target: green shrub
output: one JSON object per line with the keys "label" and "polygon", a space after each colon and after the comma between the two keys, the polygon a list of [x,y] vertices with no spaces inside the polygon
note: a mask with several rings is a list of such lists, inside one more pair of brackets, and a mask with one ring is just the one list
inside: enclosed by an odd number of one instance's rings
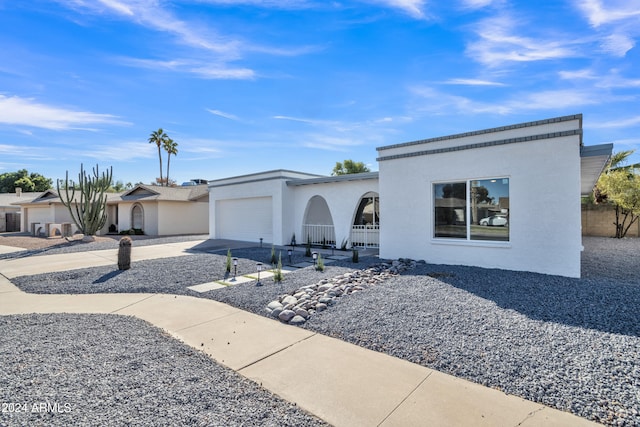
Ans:
{"label": "green shrub", "polygon": [[275,249],[273,245],[272,246],[271,251],[271,255],[270,264],[273,266],[275,266],[277,262],[277,259],[275,253]]}
{"label": "green shrub", "polygon": [[311,257],[312,255],[311,248],[311,244],[310,239],[307,241],[305,253],[305,257]]}
{"label": "green shrub", "polygon": [[324,271],[325,267],[324,262],[320,253],[318,253],[317,263],[316,268],[317,271]]}
{"label": "green shrub", "polygon": [[278,257],[278,261],[276,270],[274,272],[274,282],[279,283],[283,281],[282,265],[281,258],[281,252],[280,252]]}
{"label": "green shrub", "polygon": [[359,261],[359,254],[357,249],[353,249],[352,252],[352,262],[354,263],[358,263]]}
{"label": "green shrub", "polygon": [[227,252],[226,263],[226,272],[227,274],[231,272],[232,262],[232,256],[231,251],[229,248]]}

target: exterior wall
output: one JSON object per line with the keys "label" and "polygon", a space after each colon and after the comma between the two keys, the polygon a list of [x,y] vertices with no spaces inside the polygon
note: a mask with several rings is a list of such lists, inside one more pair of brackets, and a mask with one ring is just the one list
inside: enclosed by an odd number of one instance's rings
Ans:
{"label": "exterior wall", "polygon": [[161,201],[158,205],[158,235],[202,234],[208,233],[208,203],[204,202],[177,202]]}
{"label": "exterior wall", "polygon": [[[264,242],[279,245],[288,243],[285,236],[290,228],[286,221],[290,218],[289,207],[291,196],[285,182],[289,174],[284,171],[273,171],[230,179],[210,182],[209,191],[209,237],[213,239],[220,237],[221,233],[217,230],[216,211],[217,201],[239,199],[271,197],[272,203],[272,242]],[[256,236],[257,239],[262,236]]]}
{"label": "exterior wall", "polygon": [[[303,223],[308,203],[315,196],[322,196],[327,203],[334,224],[336,244],[339,248],[342,242],[349,239],[354,218],[361,198],[368,192],[378,192],[378,179],[372,179],[361,180],[327,183],[323,183],[295,186],[295,199],[294,208],[295,218],[294,227],[298,243],[305,243],[306,237],[301,235]],[[380,224],[385,224],[386,218],[381,214]],[[386,202],[381,200],[381,205]]]}
{"label": "exterior wall", "polygon": [[43,225],[46,223],[54,222],[55,215],[55,211],[52,205],[45,204],[41,206],[31,206],[22,210],[27,213],[22,216],[23,227],[20,231],[27,232],[31,232],[31,223],[42,223]]}
{"label": "exterior wall", "polygon": [[[588,236],[615,237],[615,211],[613,207],[609,205],[586,205],[582,204],[582,236]],[[628,230],[626,237],[640,237],[640,221],[636,221]]]}
{"label": "exterior wall", "polygon": [[[577,119],[561,124],[522,127],[504,132],[481,132],[468,137],[424,145],[397,146],[388,151],[382,148],[380,163],[380,207],[381,213],[380,256],[384,258],[404,257],[422,259],[432,263],[457,264],[537,272],[575,277],[580,276],[580,133],[568,132],[566,136],[535,139],[504,144],[481,144],[484,142],[505,140],[516,134],[520,137],[545,134],[559,130],[579,129],[581,122]],[[477,241],[461,241],[434,238],[433,184],[440,182],[495,178],[509,177],[510,211],[509,242]],[[445,149],[470,143],[480,144],[477,148],[473,147],[452,151]],[[409,157],[384,159],[391,153],[395,155],[414,154]]]}
{"label": "exterior wall", "polygon": [[132,209],[135,204],[139,204],[143,207],[144,222],[144,226],[143,230],[146,235],[156,236],[159,235],[158,220],[158,203],[154,201],[152,202],[119,202],[119,211],[118,216],[119,222],[118,227],[119,231],[128,230],[132,228]]}

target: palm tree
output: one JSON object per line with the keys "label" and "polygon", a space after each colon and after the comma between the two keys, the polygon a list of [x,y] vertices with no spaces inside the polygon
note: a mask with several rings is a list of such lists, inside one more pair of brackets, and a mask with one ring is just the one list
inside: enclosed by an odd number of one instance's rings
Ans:
{"label": "palm tree", "polygon": [[177,155],[178,151],[177,149],[178,143],[174,142],[171,138],[167,137],[163,142],[163,146],[164,150],[168,153],[167,162],[167,187],[169,184],[169,175],[170,161],[170,157],[173,153],[173,155]]}
{"label": "palm tree", "polygon": [[161,147],[168,138],[167,134],[163,130],[161,127],[157,131],[153,131],[150,135],[148,142],[150,143],[154,143],[157,145],[159,158],[160,170],[160,180],[161,186],[163,181],[162,172],[162,166]]}

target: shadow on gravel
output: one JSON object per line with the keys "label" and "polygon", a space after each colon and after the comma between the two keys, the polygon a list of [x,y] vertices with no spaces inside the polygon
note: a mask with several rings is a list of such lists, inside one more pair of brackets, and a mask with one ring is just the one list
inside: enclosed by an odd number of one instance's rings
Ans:
{"label": "shadow on gravel", "polygon": [[92,282],[94,284],[98,284],[107,282],[107,281],[116,277],[125,271],[126,270],[116,270],[105,274]]}
{"label": "shadow on gravel", "polygon": [[494,302],[503,309],[514,310],[532,319],[547,322],[553,322],[565,325],[633,336],[640,336],[640,324],[637,317],[640,312],[640,284],[606,279],[577,279],[533,273],[471,267],[428,264],[415,274],[437,276],[437,280]]}

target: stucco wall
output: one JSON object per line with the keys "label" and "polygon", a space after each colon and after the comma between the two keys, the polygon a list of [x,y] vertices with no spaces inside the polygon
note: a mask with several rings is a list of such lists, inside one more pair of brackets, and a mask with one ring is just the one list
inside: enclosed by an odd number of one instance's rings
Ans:
{"label": "stucco wall", "polygon": [[[211,239],[220,238],[220,230],[217,230],[216,209],[218,205],[217,201],[226,200],[258,198],[271,197],[272,203],[272,233],[271,238],[272,242],[265,241],[265,243],[273,243],[279,245],[283,244],[283,218],[286,214],[286,210],[283,206],[283,201],[284,193],[287,192],[284,182],[280,177],[264,176],[256,181],[226,185],[210,187],[209,200],[209,235]],[[256,236],[257,239],[262,236]]]}
{"label": "stucco wall", "polygon": [[143,230],[146,235],[159,235],[158,230],[158,209],[156,200],[149,202],[119,202],[118,221],[118,225],[119,231],[128,230],[132,228],[132,210],[134,205],[138,204],[142,206],[143,210]]}
{"label": "stucco wall", "polygon": [[208,234],[208,203],[202,202],[177,202],[161,201],[158,205],[158,229],[159,235],[199,234]]}
{"label": "stucco wall", "polygon": [[[579,277],[581,244],[580,231],[580,136],[569,136],[443,152],[380,161],[381,236],[380,255],[385,258],[404,257],[422,259],[432,263],[459,264],[529,271]],[[509,178],[510,213],[509,242],[461,241],[434,238],[433,184],[437,182],[497,178]],[[392,150],[395,155],[433,148],[430,144],[428,148],[412,146]],[[489,134],[474,138],[474,142],[504,139],[505,135]],[[542,134],[550,131],[559,126],[525,129],[530,134]],[[561,126],[577,128],[580,124],[575,120],[571,126]],[[449,141],[449,146],[458,145],[461,141]],[[438,148],[444,147],[445,142],[438,142]]]}
{"label": "stucco wall", "polygon": [[[336,245],[340,246],[343,240],[350,238],[351,228],[361,198],[368,192],[378,193],[378,179],[367,179],[366,180],[346,181],[335,183],[325,183],[305,185],[292,187],[295,191],[294,214],[295,220],[293,228],[296,234],[298,243],[303,243],[306,239],[301,234],[306,209],[309,202],[314,196],[319,196],[325,199],[331,215],[335,229]],[[385,217],[381,214],[381,228],[385,226]],[[381,205],[385,202],[381,201]]]}

